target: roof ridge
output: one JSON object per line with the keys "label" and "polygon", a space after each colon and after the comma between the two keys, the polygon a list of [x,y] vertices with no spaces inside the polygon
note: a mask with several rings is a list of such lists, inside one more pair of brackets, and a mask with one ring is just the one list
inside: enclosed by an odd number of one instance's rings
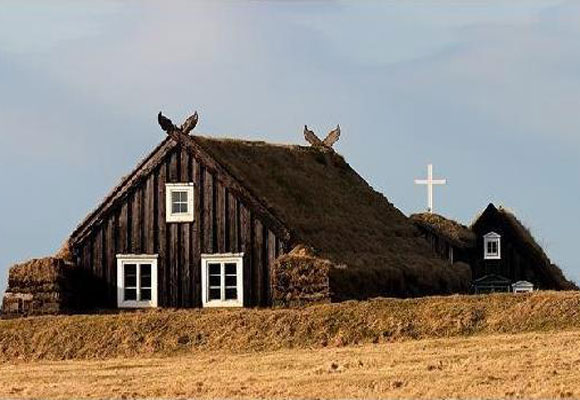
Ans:
{"label": "roof ridge", "polygon": [[205,134],[197,134],[188,136],[194,140],[198,138],[202,140],[207,140],[223,142],[228,142],[241,143],[250,145],[263,146],[268,146],[294,149],[301,150],[301,149],[306,150],[315,149],[313,147],[294,143],[281,143],[271,142],[261,139],[240,139],[233,137],[227,137],[217,136]]}

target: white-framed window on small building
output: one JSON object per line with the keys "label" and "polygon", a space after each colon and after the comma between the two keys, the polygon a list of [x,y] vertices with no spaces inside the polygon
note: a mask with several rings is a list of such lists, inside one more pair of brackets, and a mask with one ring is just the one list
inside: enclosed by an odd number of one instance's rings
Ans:
{"label": "white-framed window on small building", "polygon": [[202,303],[204,307],[243,307],[243,253],[229,253],[225,254],[202,254]]}
{"label": "white-framed window on small building", "polygon": [[166,183],[166,222],[192,222],[194,219],[194,196],[193,183]]}
{"label": "white-framed window on small building", "polygon": [[497,260],[501,259],[501,236],[494,232],[490,232],[484,236],[484,260]]}
{"label": "white-framed window on small building", "polygon": [[119,308],[138,308],[157,307],[157,255],[120,255],[117,255],[117,304]]}

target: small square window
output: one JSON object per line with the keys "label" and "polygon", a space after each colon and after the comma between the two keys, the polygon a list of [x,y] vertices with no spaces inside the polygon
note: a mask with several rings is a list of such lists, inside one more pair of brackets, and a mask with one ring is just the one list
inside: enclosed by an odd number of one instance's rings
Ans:
{"label": "small square window", "polygon": [[194,204],[193,201],[194,194],[193,189],[193,183],[173,184],[168,183],[166,186],[166,222],[192,222],[194,218],[193,213]]}
{"label": "small square window", "polygon": [[501,259],[501,236],[494,232],[492,232],[484,236],[484,260],[497,260]]}

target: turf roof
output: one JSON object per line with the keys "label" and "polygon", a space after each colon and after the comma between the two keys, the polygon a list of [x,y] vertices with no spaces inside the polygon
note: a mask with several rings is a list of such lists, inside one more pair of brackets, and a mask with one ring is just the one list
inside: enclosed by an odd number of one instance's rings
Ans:
{"label": "turf roof", "polygon": [[434,232],[436,234],[444,237],[450,242],[460,248],[469,248],[474,246],[476,241],[476,235],[467,227],[453,220],[449,219],[437,214],[429,213],[418,213],[420,214],[415,214],[410,217],[413,222],[419,226]]}
{"label": "turf roof", "polygon": [[257,196],[281,219],[292,232],[295,244],[304,243],[313,247],[321,256],[347,268],[337,270],[331,282],[335,287],[335,293],[341,293],[347,298],[371,295],[397,295],[404,296],[457,291],[468,286],[470,278],[462,268],[460,272],[445,262],[438,259],[410,221],[381,194],[377,192],[360,177],[341,156],[331,151],[323,151],[310,147],[271,144],[259,142],[193,136],[192,139]]}

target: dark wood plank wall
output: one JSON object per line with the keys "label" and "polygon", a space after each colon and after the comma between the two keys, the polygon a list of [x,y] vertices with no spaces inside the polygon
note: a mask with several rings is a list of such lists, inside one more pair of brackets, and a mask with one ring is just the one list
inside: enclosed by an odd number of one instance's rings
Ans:
{"label": "dark wood plank wall", "polygon": [[[176,147],[117,204],[83,240],[75,245],[78,265],[95,281],[91,294],[97,307],[114,307],[116,303],[116,254],[158,254],[158,302],[161,307],[201,307],[201,254],[244,252],[244,303],[248,306],[266,306],[271,304],[271,269],[276,258],[285,252],[286,245],[249,206],[239,199],[227,186],[228,179],[224,179],[208,168],[187,150]],[[165,183],[179,183],[194,182],[194,223],[165,223]]]}
{"label": "dark wood plank wall", "polygon": [[[544,289],[554,288],[554,283],[553,279],[545,269],[545,262],[534,252],[529,249],[529,245],[523,243],[511,226],[498,216],[492,215],[478,222],[476,229],[478,237],[477,245],[474,251],[474,277],[480,277],[492,273],[498,274],[506,277],[514,281],[523,280],[527,280],[533,283],[537,288]],[[483,235],[493,231],[501,235],[501,260],[484,260]]]}

